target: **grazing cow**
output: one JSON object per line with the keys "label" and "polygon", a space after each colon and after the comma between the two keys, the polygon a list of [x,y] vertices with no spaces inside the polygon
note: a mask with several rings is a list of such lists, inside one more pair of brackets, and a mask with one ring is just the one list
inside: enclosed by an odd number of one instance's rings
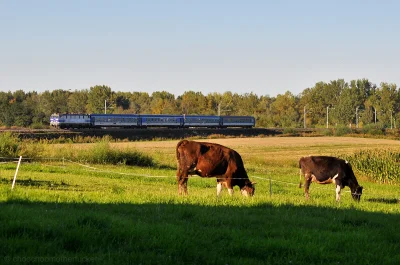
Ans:
{"label": "grazing cow", "polygon": [[217,177],[217,196],[220,196],[223,184],[228,190],[231,196],[233,193],[233,187],[237,185],[244,196],[253,196],[255,190],[254,183],[250,181],[243,164],[241,156],[235,151],[227,147],[218,144],[192,141],[186,140],[182,140],[176,145],[177,167],[177,172],[178,192],[180,196],[182,193],[187,194],[187,187],[188,175],[192,175],[195,174],[201,177]]}
{"label": "grazing cow", "polygon": [[350,164],[346,161],[335,157],[325,156],[310,156],[306,157],[302,157],[299,161],[300,173],[300,188],[302,183],[302,174],[304,177],[305,182],[304,189],[306,198],[309,199],[309,187],[312,181],[321,184],[336,183],[336,200],[340,201],[340,191],[347,185],[351,190],[352,196],[354,200],[359,201],[362,194],[363,187],[359,185]]}

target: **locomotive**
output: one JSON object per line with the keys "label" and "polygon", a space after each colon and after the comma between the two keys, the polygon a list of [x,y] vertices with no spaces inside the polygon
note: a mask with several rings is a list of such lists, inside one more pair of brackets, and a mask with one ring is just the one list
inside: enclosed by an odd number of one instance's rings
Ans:
{"label": "locomotive", "polygon": [[255,118],[251,116],[226,116],[204,115],[176,115],[154,114],[72,114],[67,113],[63,114],[52,114],[50,118],[50,126],[58,128],[108,128],[112,127],[129,128],[143,128],[156,127],[179,128],[226,128],[230,127],[251,128],[255,126]]}

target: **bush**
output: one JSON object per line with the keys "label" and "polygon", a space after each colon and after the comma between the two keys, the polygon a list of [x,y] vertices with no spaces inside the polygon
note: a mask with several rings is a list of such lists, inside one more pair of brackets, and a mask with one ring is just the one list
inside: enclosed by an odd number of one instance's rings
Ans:
{"label": "bush", "polygon": [[109,142],[106,140],[101,141],[101,142],[94,144],[94,146],[86,150],[81,150],[79,154],[77,154],[76,158],[81,161],[89,163],[100,164],[122,164],[126,165],[147,166],[154,166],[155,164],[152,158],[139,152],[130,150],[115,150],[111,149]]}
{"label": "bush", "polygon": [[0,133],[0,156],[11,158],[13,158],[19,156],[20,146],[21,143],[18,137],[10,132]]}
{"label": "bush", "polygon": [[287,127],[283,129],[283,134],[290,135],[298,135],[297,131],[295,130],[297,129]]}
{"label": "bush", "polygon": [[367,124],[369,125],[365,125],[362,129],[362,131],[364,134],[377,135],[384,135],[384,131],[380,126],[373,124]]}
{"label": "bush", "polygon": [[331,129],[327,128],[323,130],[322,133],[324,136],[333,136],[334,134],[334,133],[333,129]]}
{"label": "bush", "polygon": [[350,128],[346,126],[340,126],[336,128],[334,134],[336,136],[343,136],[349,134],[353,133],[352,132],[351,128]]}
{"label": "bush", "polygon": [[43,129],[47,127],[49,127],[44,125],[45,124],[39,123],[32,123],[32,125],[30,127],[33,129]]}

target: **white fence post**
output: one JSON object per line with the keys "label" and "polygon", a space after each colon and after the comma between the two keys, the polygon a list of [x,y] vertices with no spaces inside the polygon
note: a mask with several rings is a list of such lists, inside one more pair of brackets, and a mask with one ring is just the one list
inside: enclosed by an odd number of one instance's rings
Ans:
{"label": "white fence post", "polygon": [[16,178],[21,161],[22,157],[21,155],[19,158],[19,159],[15,174],[14,173],[14,177],[11,189],[12,191],[15,185]]}

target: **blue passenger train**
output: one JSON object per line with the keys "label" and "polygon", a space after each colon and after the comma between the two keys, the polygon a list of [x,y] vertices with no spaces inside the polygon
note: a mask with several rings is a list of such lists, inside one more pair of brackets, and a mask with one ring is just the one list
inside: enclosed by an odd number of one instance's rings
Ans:
{"label": "blue passenger train", "polygon": [[50,118],[50,126],[58,128],[107,128],[111,127],[130,128],[143,128],[156,127],[179,128],[197,128],[201,127],[208,128],[226,128],[230,127],[251,128],[255,126],[255,118],[251,116],[225,116],[203,115],[175,115],[153,114],[53,114]]}

